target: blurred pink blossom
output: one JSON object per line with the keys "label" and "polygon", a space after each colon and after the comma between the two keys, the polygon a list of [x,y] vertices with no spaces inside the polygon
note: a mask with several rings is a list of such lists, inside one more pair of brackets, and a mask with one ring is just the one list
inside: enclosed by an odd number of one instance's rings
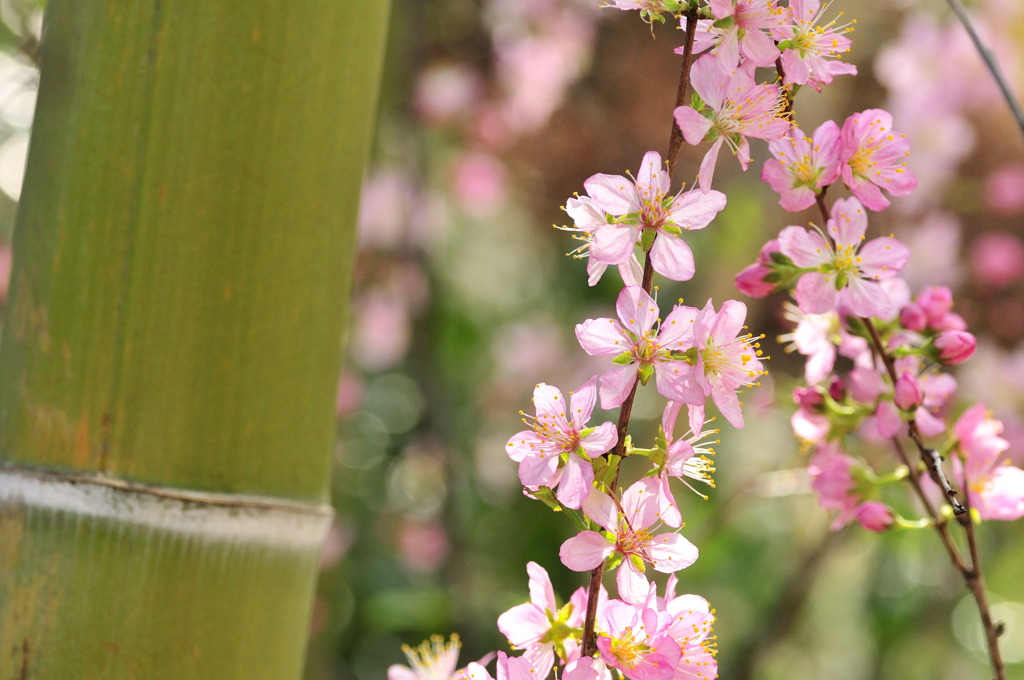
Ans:
{"label": "blurred pink blossom", "polygon": [[413,572],[426,573],[436,571],[443,563],[449,552],[449,542],[442,524],[435,520],[422,521],[405,516],[400,524],[397,543],[399,557],[406,568]]}
{"label": "blurred pink blossom", "polygon": [[419,74],[413,96],[413,105],[418,114],[428,123],[441,124],[460,121],[469,117],[479,99],[482,87],[479,75],[464,64],[443,63],[431,65]]}
{"label": "blurred pink blossom", "polygon": [[987,205],[995,212],[1005,215],[1015,215],[1024,212],[1024,163],[1018,162],[1004,164],[990,174],[986,182],[984,195]]}
{"label": "blurred pink blossom", "polygon": [[991,232],[980,235],[971,245],[968,257],[973,278],[979,285],[1001,289],[1019,279],[1024,273],[1024,242],[1016,235],[998,232]]}
{"label": "blurred pink blossom", "polygon": [[353,361],[361,367],[368,370],[382,370],[392,367],[404,357],[408,349],[411,338],[411,321],[409,311],[403,300],[381,290],[370,290],[357,297],[353,304],[353,332],[350,343],[350,350]]}
{"label": "blurred pink blossom", "polygon": [[453,164],[452,173],[452,190],[461,208],[468,213],[477,217],[483,217],[493,213],[500,208],[507,198],[507,178],[505,169],[502,163],[492,155],[478,152],[468,152],[459,156]]}

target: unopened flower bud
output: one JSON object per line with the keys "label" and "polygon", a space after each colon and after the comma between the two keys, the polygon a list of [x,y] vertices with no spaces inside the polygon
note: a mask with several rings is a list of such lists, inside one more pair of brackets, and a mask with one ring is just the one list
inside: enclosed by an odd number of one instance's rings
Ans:
{"label": "unopened flower bud", "polygon": [[921,332],[927,327],[927,316],[922,308],[919,304],[912,302],[904,307],[900,312],[900,323],[905,329],[916,332]]}
{"label": "unopened flower bud", "polygon": [[843,380],[834,375],[829,385],[829,394],[832,399],[838,402],[842,402],[846,399],[847,389],[846,385]]}
{"label": "unopened flower bud", "polygon": [[927,326],[938,329],[943,319],[952,309],[952,291],[947,286],[925,286],[921,293],[917,296],[916,302],[927,316]]}
{"label": "unopened flower bud", "polygon": [[793,390],[793,398],[795,403],[802,408],[811,411],[819,411],[823,401],[822,395],[812,387],[798,387]]}
{"label": "unopened flower bud", "polygon": [[751,297],[758,298],[765,297],[775,291],[777,285],[765,281],[765,277],[771,273],[771,269],[761,264],[753,264],[743,269],[735,278],[735,285],[739,291]]}
{"label": "unopened flower bud", "polygon": [[934,340],[934,345],[939,351],[939,357],[942,362],[948,365],[952,365],[962,363],[972,356],[976,348],[976,339],[974,335],[965,331],[950,330],[941,332]]}
{"label": "unopened flower bud", "polygon": [[873,501],[868,501],[858,506],[855,511],[855,517],[862,527],[871,531],[878,532],[882,532],[888,529],[894,522],[894,517],[890,508],[881,502]]}
{"label": "unopened flower bud", "polygon": [[904,411],[912,409],[921,404],[923,397],[921,390],[912,374],[906,372],[901,374],[897,380],[894,391],[894,400],[897,406]]}
{"label": "unopened flower bud", "polygon": [[966,321],[958,314],[950,312],[945,315],[939,325],[935,327],[936,330],[943,331],[966,331],[967,327]]}

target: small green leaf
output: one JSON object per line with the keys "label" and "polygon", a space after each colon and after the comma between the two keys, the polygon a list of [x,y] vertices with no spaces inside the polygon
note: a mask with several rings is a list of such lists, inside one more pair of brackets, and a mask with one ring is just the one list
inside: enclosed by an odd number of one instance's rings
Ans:
{"label": "small green leaf", "polygon": [[628,365],[634,363],[635,359],[632,352],[628,351],[622,353],[618,355],[613,359],[612,363],[616,365]]}

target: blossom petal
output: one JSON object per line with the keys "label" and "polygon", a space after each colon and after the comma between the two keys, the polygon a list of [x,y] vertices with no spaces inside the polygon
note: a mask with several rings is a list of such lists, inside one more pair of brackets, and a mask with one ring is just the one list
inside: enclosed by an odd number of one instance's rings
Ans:
{"label": "blossom petal", "polygon": [[648,293],[641,286],[626,286],[620,293],[617,299],[616,308],[619,318],[627,329],[638,336],[651,329],[658,318],[659,312],[657,305]]}
{"label": "blossom petal", "polygon": [[661,233],[655,241],[651,249],[652,264],[655,270],[667,278],[676,281],[689,281],[695,273],[695,267],[693,254],[690,248],[682,239],[667,233]]}
{"label": "blossom petal", "polygon": [[551,625],[544,610],[536,604],[531,602],[515,606],[500,615],[497,620],[497,627],[513,646],[523,648],[537,644],[550,629]]}
{"label": "blossom petal", "polygon": [[614,550],[614,545],[597,532],[591,531],[584,531],[565,541],[560,548],[559,553],[560,560],[569,569],[580,572],[592,570],[601,564]]}
{"label": "blossom petal", "polygon": [[596,403],[597,393],[597,375],[588,380],[576,390],[570,394],[569,405],[570,403],[571,419],[572,425],[574,429],[580,430],[584,428],[589,420]]}
{"label": "blossom petal", "polygon": [[548,572],[540,565],[530,560],[527,565],[527,571],[529,579],[529,590],[532,603],[544,610],[555,612],[557,608],[555,596]]}
{"label": "blossom petal", "polygon": [[601,408],[606,409],[616,408],[624,402],[636,379],[638,371],[638,367],[635,363],[627,366],[617,366],[604,373],[600,376],[600,392]]}
{"label": "blossom petal", "polygon": [[573,509],[578,509],[591,491],[594,478],[593,467],[589,461],[585,461],[574,455],[570,455],[564,468],[562,476],[559,482],[557,496],[558,501],[567,507]]}
{"label": "blossom petal", "polygon": [[623,223],[621,224],[609,224],[594,230],[589,252],[591,259],[604,264],[616,265],[626,262],[634,252],[634,248],[639,232],[638,226],[634,224]]}
{"label": "blossom petal", "polygon": [[648,546],[647,551],[651,564],[654,569],[663,573],[671,573],[690,566],[697,560],[699,553],[698,548],[679,533],[670,532],[656,535]]}
{"label": "blossom petal", "polygon": [[639,207],[637,203],[635,186],[632,180],[624,176],[598,173],[586,180],[584,186],[595,207],[600,210],[615,216],[620,216],[633,212],[637,212]]}
{"label": "blossom petal", "polygon": [[632,348],[631,344],[624,337],[624,330],[616,320],[609,318],[600,318],[596,319],[589,319],[576,326],[575,330],[577,338],[585,352],[594,356],[617,355]]}

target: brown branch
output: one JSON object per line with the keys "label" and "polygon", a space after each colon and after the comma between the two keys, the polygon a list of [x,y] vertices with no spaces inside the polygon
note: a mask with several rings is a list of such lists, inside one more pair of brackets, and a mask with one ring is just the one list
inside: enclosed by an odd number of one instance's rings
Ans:
{"label": "brown branch", "polygon": [[[695,33],[698,18],[696,9],[690,9],[686,15],[687,23],[683,57],[674,109],[686,105],[686,96],[689,85],[690,71],[692,62]],[[668,151],[666,158],[668,167],[669,178],[673,175],[679,151],[683,141],[682,131],[673,118]]]}
{"label": "brown branch", "polygon": [[[582,656],[592,656],[597,650],[595,635],[596,606],[603,575],[603,563],[592,571],[587,597],[587,609],[583,628]],[[690,9],[687,13],[686,37],[676,99],[676,107],[684,105],[689,84],[690,69],[692,64],[693,47],[697,22],[697,9]],[[618,441],[613,453],[621,458],[625,452],[625,441],[633,405],[639,382],[637,377],[628,396],[621,406],[617,426]],[[682,132],[673,119],[668,151],[666,158],[668,175],[672,178],[683,139]],[[653,262],[648,253],[645,262],[641,285],[644,291],[650,294],[653,287]],[[610,490],[614,495],[618,477],[617,470]]]}

